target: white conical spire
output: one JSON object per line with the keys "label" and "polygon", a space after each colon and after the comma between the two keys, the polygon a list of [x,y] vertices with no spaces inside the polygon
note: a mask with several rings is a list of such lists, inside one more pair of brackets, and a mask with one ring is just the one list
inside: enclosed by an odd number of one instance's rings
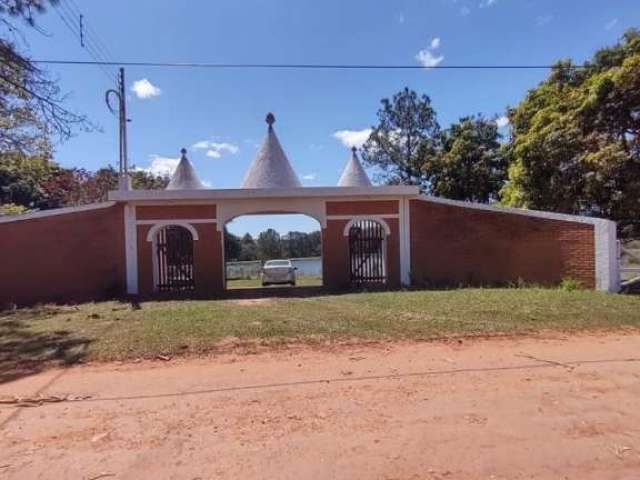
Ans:
{"label": "white conical spire", "polygon": [[187,150],[183,148],[181,151],[181,158],[166,188],[168,190],[181,190],[202,189],[204,188],[197,176],[197,175],[192,165],[186,156]]}
{"label": "white conical spire", "polygon": [[356,147],[352,147],[352,153],[351,157],[347,163],[338,182],[338,186],[345,187],[366,187],[371,186],[371,183],[366,172],[358,159]]}
{"label": "white conical spire", "polygon": [[269,113],[266,118],[267,125],[269,125],[267,135],[245,175],[242,184],[242,188],[294,188],[301,187],[301,183],[291,166],[284,151],[283,150],[273,129],[273,125],[275,118],[273,114]]}

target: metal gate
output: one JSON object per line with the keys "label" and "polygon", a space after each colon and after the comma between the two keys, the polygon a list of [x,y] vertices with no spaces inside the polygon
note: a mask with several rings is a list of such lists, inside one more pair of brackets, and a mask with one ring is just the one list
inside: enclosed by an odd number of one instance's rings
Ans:
{"label": "metal gate", "polygon": [[156,237],[156,290],[161,291],[189,291],[194,289],[193,240],[191,233],[183,227],[177,226],[168,226],[159,230]]}
{"label": "metal gate", "polygon": [[359,220],[350,227],[348,236],[349,240],[350,268],[350,276],[351,284],[355,286],[370,285],[383,285],[387,282],[384,250],[385,234],[385,230],[381,224],[373,220]]}

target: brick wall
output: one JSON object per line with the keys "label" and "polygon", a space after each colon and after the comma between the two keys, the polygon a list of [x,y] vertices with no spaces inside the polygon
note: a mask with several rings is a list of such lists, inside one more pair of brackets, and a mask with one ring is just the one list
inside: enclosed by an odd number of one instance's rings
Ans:
{"label": "brick wall", "polygon": [[[348,288],[350,283],[349,254],[348,237],[344,235],[344,228],[350,219],[334,219],[328,218],[326,227],[322,232],[323,281],[325,286],[334,290]],[[398,214],[399,201],[372,201],[326,202],[327,215],[353,216],[366,215],[375,215]],[[390,226],[391,234],[387,236],[385,257],[387,265],[388,286],[393,287],[400,287],[399,223],[397,218],[387,218],[383,220]]]}
{"label": "brick wall", "polygon": [[[194,269],[195,295],[205,297],[219,294],[223,289],[223,274],[222,233],[217,231],[216,223],[195,223],[191,225],[197,230],[199,240],[195,240],[193,245],[194,259]],[[136,214],[137,220],[171,220],[212,219],[216,218],[216,205],[174,205],[172,206],[140,206],[136,208]],[[144,297],[154,295],[153,275],[152,242],[147,241],[147,235],[152,225],[137,225],[139,294]]]}
{"label": "brick wall", "polygon": [[123,206],[117,204],[111,207],[15,221],[0,224],[0,304],[14,303],[21,305],[39,302],[65,302],[98,299],[123,293],[125,289],[125,276]]}
{"label": "brick wall", "polygon": [[420,285],[447,285],[468,284],[501,285],[521,279],[527,282],[549,285],[557,284],[564,278],[573,278],[581,281],[586,288],[595,288],[595,258],[594,231],[592,225],[460,207],[413,199],[410,204],[411,256],[411,274],[413,283]]}

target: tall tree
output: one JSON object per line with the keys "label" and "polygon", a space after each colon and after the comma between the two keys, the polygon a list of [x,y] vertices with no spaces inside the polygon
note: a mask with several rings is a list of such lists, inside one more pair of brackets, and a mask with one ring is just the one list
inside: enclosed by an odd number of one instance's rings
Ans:
{"label": "tall tree", "polygon": [[501,137],[496,122],[479,115],[461,118],[458,122],[451,125],[443,134],[442,148],[437,155],[430,155],[425,160],[424,169],[429,182],[429,191],[434,195],[453,199],[477,202],[485,202],[496,200],[506,178],[507,158],[500,142]]}
{"label": "tall tree", "polygon": [[257,240],[257,253],[260,260],[276,259],[282,257],[282,249],[280,236],[278,232],[270,228],[265,231],[260,233]]}
{"label": "tall tree", "polygon": [[84,116],[76,114],[64,106],[64,97],[57,83],[49,77],[47,73],[38,67],[16,47],[18,27],[14,24],[14,20],[22,21],[34,28],[36,15],[44,12],[47,4],[56,4],[58,0],[0,0],[0,151],[15,151],[28,154],[49,155],[51,151],[50,137],[62,140],[68,139],[76,127],[88,129],[92,127]]}
{"label": "tall tree", "polygon": [[242,250],[241,239],[237,236],[229,232],[226,226],[224,228],[224,253],[226,261],[233,261],[238,260],[241,254]]}
{"label": "tall tree", "polygon": [[252,236],[248,232],[241,238],[241,252],[238,260],[244,261],[257,260],[257,245],[255,241]]}
{"label": "tall tree", "polygon": [[607,217],[619,221],[621,235],[640,234],[640,112],[640,32],[630,29],[619,44],[598,51],[591,60],[578,69],[569,61],[559,62],[549,77],[536,88],[530,91],[524,100],[509,113],[514,135],[510,149],[513,160],[509,168],[509,181],[502,191],[503,202],[509,205]]}
{"label": "tall tree", "polygon": [[423,190],[428,190],[428,180],[424,174],[423,166],[425,159],[434,156],[437,152],[440,139],[440,128],[429,97],[425,95],[420,96],[414,91],[406,88],[393,96],[391,100],[384,98],[378,111],[378,125],[372,128],[372,133],[362,149],[362,158],[366,165],[376,167],[380,172],[380,179],[389,184],[419,185]]}

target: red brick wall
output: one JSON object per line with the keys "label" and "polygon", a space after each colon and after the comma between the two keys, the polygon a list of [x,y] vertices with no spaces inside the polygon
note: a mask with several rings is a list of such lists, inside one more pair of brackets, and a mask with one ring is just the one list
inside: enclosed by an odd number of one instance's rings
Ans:
{"label": "red brick wall", "polygon": [[[335,290],[348,288],[350,282],[348,237],[344,235],[344,229],[349,219],[327,219],[327,226],[322,232],[323,281],[325,286]],[[352,202],[327,202],[327,215],[374,215],[397,214],[399,205],[398,201],[354,201]],[[384,221],[390,226],[391,234],[387,236],[385,257],[387,262],[388,282],[389,287],[400,287],[399,225],[398,219],[389,218]]]}
{"label": "red brick wall", "polygon": [[549,285],[555,284],[568,277],[579,280],[588,288],[595,288],[595,251],[593,225],[544,219],[512,214],[486,211],[416,200],[410,202],[411,256],[411,272],[413,284],[422,285],[442,285],[473,284],[498,285],[523,279],[527,282]]}
{"label": "red brick wall", "polygon": [[[191,225],[198,231],[199,240],[194,241],[194,278],[196,290],[195,296],[210,296],[219,293],[223,290],[223,277],[221,234],[217,231],[215,223],[195,223]],[[136,207],[136,220],[167,220],[216,219],[216,205],[206,204],[208,205],[175,205],[141,206]],[[139,294],[143,296],[154,296],[152,249],[152,242],[146,241],[147,233],[153,225],[137,225]]]}
{"label": "red brick wall", "polygon": [[98,299],[125,292],[125,274],[123,206],[118,204],[111,207],[10,222],[0,224],[0,304],[15,303],[21,305],[42,302],[65,302]]}

